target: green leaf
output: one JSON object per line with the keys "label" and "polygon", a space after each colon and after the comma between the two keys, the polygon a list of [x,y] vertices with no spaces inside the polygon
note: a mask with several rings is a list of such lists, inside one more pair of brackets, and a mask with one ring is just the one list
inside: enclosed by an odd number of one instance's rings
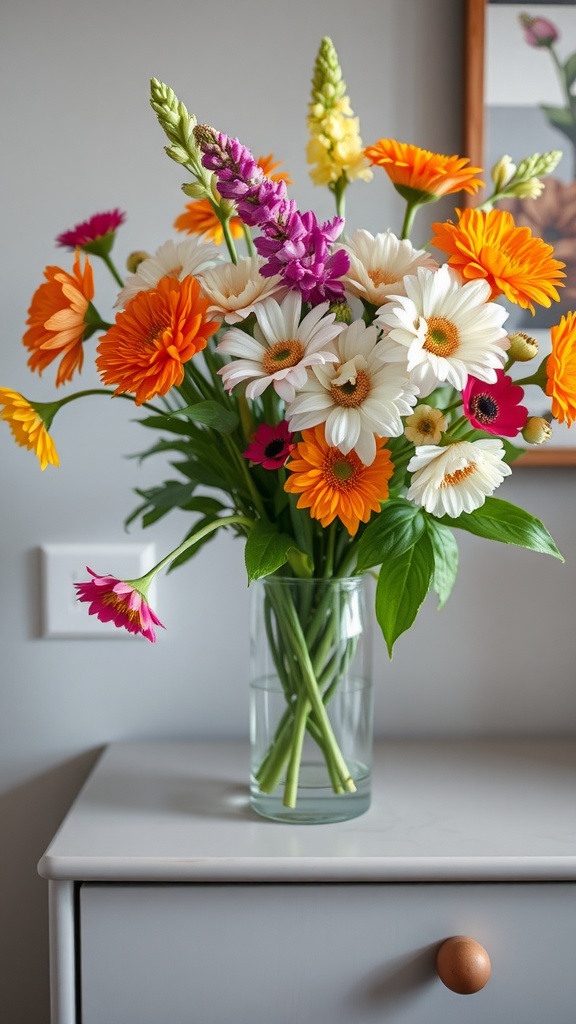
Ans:
{"label": "green leaf", "polygon": [[174,508],[185,508],[193,496],[194,486],[188,482],[184,483],[177,481],[166,481],[162,486],[148,490],[136,490],[137,494],[146,500],[125,519],[125,526],[129,525],[142,514],[142,525],[146,527],[157,521]]}
{"label": "green leaf", "polygon": [[387,558],[380,570],[376,591],[376,616],[385,639],[390,659],[396,638],[411,627],[430,588],[434,571],[434,555],[431,541],[427,533],[423,533],[413,547],[394,557]]}
{"label": "green leaf", "polygon": [[245,547],[245,561],[249,583],[262,577],[269,575],[286,563],[289,549],[295,547],[294,538],[287,534],[278,532],[273,525],[260,522],[257,522],[248,535]]}
{"label": "green leaf", "polygon": [[564,68],[564,72],[568,89],[569,89],[576,79],[576,51],[569,56],[569,57],[565,63]]}
{"label": "green leaf", "polygon": [[541,109],[552,124],[558,127],[569,126],[574,123],[571,112],[567,107],[560,107],[545,105],[541,105]]}
{"label": "green leaf", "polygon": [[390,499],[383,504],[381,511],[369,524],[363,533],[358,543],[358,572],[363,572],[372,567],[381,564],[390,556],[397,556],[411,548],[422,534],[425,528],[425,518],[421,509],[402,498]]}
{"label": "green leaf", "polygon": [[576,141],[576,124],[571,111],[567,108],[546,106],[542,105],[541,108],[551,125],[573,142]]}
{"label": "green leaf", "polygon": [[164,430],[183,435],[190,436],[190,425],[186,422],[180,419],[174,418],[170,418],[175,414],[167,414],[166,416],[154,415],[143,418],[138,420],[139,424],[153,429]]}
{"label": "green leaf", "polygon": [[215,401],[207,400],[187,407],[178,411],[178,415],[184,415],[194,422],[211,428],[223,434],[231,433],[238,426],[239,420],[238,415],[232,410],[224,407]]}
{"label": "green leaf", "polygon": [[426,518],[426,528],[432,544],[434,560],[434,572],[432,585],[439,598],[438,609],[442,608],[450,594],[458,572],[459,555],[457,543],[451,530],[430,516]]}
{"label": "green leaf", "polygon": [[563,557],[550,534],[540,520],[524,510],[506,501],[492,497],[487,497],[483,506],[468,514],[463,514],[457,518],[443,517],[438,521],[447,526],[462,529],[477,536],[507,544],[511,544],[554,556],[564,562]]}

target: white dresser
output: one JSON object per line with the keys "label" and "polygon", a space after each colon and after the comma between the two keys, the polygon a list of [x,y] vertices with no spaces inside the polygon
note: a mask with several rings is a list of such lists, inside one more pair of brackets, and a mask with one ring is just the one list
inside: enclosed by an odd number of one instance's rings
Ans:
{"label": "white dresser", "polygon": [[[505,741],[387,742],[376,746],[372,807],[365,815],[346,823],[316,826],[276,824],[257,817],[247,804],[248,748],[230,743],[124,742],[108,746],[41,861],[38,871],[49,880],[52,1024],[491,1024],[576,1024],[576,742]],[[472,995],[455,994],[438,977],[435,955],[446,938],[467,935],[487,950],[493,967],[487,985]]]}

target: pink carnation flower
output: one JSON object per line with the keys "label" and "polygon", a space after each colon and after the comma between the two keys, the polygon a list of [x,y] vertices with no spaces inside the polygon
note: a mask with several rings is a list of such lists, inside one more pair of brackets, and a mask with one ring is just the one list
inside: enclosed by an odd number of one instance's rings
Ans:
{"label": "pink carnation flower", "polygon": [[124,223],[126,214],[118,209],[95,214],[87,220],[76,224],[73,228],[58,235],[55,242],[60,246],[66,247],[72,250],[78,248],[89,251],[91,246],[107,236],[112,236],[118,227]]}
{"label": "pink carnation flower", "polygon": [[495,384],[486,383],[473,376],[469,376],[462,395],[464,413],[474,427],[492,434],[507,437],[514,437],[525,427],[529,409],[519,404],[524,397],[524,389],[512,382],[512,378],[507,375],[499,368]]}
{"label": "pink carnation flower", "polygon": [[153,626],[157,625],[165,628],[148,604],[143,594],[133,585],[133,581],[123,581],[109,575],[100,576],[87,566],[87,571],[94,577],[91,581],[74,584],[77,591],[77,597],[80,602],[90,602],[89,614],[95,614],[102,623],[112,621],[117,628],[124,627],[131,633],[140,633],[152,642],[157,641]]}
{"label": "pink carnation flower", "polygon": [[277,426],[271,426],[264,423],[259,426],[250,445],[243,454],[245,458],[262,465],[264,469],[275,470],[281,468],[285,463],[290,453],[296,446],[292,442],[293,434],[288,428],[287,420],[282,420]]}

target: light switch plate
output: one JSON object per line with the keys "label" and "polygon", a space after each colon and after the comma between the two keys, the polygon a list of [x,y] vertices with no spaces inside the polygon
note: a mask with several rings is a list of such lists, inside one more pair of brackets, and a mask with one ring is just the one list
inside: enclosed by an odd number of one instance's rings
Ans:
{"label": "light switch plate", "polygon": [[[142,575],[156,563],[154,544],[122,543],[85,543],[63,544],[43,544],[40,549],[41,560],[43,610],[42,636],[49,638],[129,639],[140,636],[117,627],[111,622],[103,623],[94,615],[88,614],[88,605],[77,600],[74,583],[91,580],[91,576],[86,570],[87,565],[100,575],[112,575],[120,579],[134,579]],[[157,610],[153,583],[149,592],[149,600],[152,607]]]}

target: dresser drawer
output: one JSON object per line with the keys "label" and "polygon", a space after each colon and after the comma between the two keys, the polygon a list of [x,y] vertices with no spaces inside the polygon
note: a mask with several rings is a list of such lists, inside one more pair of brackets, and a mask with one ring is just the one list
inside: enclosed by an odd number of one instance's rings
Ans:
{"label": "dresser drawer", "polygon": [[[529,1024],[573,1024],[576,1002],[576,883],[540,883],[167,884],[85,884],[80,887],[81,1024],[375,1024],[503,1024],[509,1020]],[[488,949],[493,973],[485,989],[471,996],[455,995],[440,982],[435,971],[435,954],[442,941],[453,934],[468,934]]]}

